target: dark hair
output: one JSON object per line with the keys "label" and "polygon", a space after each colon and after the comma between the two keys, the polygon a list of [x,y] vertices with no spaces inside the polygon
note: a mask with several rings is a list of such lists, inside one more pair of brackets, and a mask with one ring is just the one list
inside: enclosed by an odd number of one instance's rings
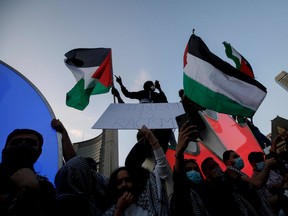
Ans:
{"label": "dark hair", "polygon": [[120,167],[118,168],[112,172],[109,179],[108,190],[109,196],[111,200],[112,203],[117,203],[118,198],[118,194],[116,193],[117,187],[117,177],[119,172],[123,170],[128,172],[129,173],[128,169],[125,167]]}
{"label": "dark hair", "polygon": [[36,135],[39,142],[40,147],[44,146],[43,145],[43,136],[38,132],[34,130],[30,129],[16,129],[10,133],[7,137],[5,147],[3,148],[5,148],[11,139],[17,135],[24,134],[31,134]]}
{"label": "dark hair", "polygon": [[152,85],[153,87],[154,83],[151,81],[146,81],[143,86],[144,90],[149,90]]}
{"label": "dark hair", "polygon": [[118,199],[117,188],[118,173],[121,171],[127,171],[133,183],[133,189],[134,195],[138,196],[144,189],[146,185],[147,180],[149,176],[150,172],[146,169],[142,167],[135,168],[125,167],[120,167],[111,173],[109,180],[109,195],[111,199],[112,203],[116,203]]}
{"label": "dark hair", "polygon": [[196,165],[196,170],[194,167],[194,170],[198,171],[203,179],[204,179],[203,173],[201,171],[200,167],[197,162],[196,159],[191,158],[189,159],[184,159],[184,165],[186,168],[187,164],[192,163]]}
{"label": "dark hair", "polygon": [[179,97],[182,98],[184,95],[184,89],[180,89],[178,92]]}
{"label": "dark hair", "polygon": [[206,176],[207,174],[208,162],[214,160],[212,157],[208,157],[204,159],[201,164],[201,169],[204,175]]}
{"label": "dark hair", "polygon": [[236,151],[232,150],[226,150],[223,154],[223,160],[224,164],[227,160],[229,160],[231,152],[232,153]]}
{"label": "dark hair", "polygon": [[196,163],[196,159],[191,158],[189,159],[184,159],[184,165],[185,165],[191,162],[197,165],[198,167],[197,161]]}
{"label": "dark hair", "polygon": [[249,162],[262,161],[264,160],[264,155],[266,155],[262,152],[250,152],[248,156],[248,160]]}

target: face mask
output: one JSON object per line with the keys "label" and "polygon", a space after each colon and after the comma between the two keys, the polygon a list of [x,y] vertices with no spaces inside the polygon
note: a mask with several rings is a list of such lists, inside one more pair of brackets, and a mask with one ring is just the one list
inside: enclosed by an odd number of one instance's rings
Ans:
{"label": "face mask", "polygon": [[264,169],[265,163],[263,160],[262,162],[256,163],[256,168],[258,171],[262,171]]}
{"label": "face mask", "polygon": [[235,159],[234,158],[235,164],[234,166],[238,169],[240,170],[244,168],[244,163],[241,157],[239,157]]}
{"label": "face mask", "polygon": [[200,173],[194,170],[192,170],[187,172],[186,173],[186,174],[189,180],[191,180],[193,183],[198,184],[202,181],[202,178]]}
{"label": "face mask", "polygon": [[155,86],[154,85],[149,88],[154,92],[155,90]]}

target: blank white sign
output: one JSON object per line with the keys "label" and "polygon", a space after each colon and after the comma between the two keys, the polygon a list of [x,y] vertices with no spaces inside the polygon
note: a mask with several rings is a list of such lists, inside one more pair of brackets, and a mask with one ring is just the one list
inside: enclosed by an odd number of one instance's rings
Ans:
{"label": "blank white sign", "polygon": [[178,128],[175,117],[184,113],[184,111],[181,101],[176,103],[124,103],[113,103],[109,105],[109,106],[102,115],[92,127],[92,129],[140,129],[144,124],[150,129],[157,129]]}

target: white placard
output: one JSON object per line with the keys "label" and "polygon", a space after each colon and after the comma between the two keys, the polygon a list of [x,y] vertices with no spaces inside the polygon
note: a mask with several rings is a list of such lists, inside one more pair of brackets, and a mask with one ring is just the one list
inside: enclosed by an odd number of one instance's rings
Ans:
{"label": "white placard", "polygon": [[109,105],[109,106],[102,115],[93,126],[92,129],[140,129],[144,124],[150,129],[178,128],[175,118],[176,116],[185,113],[181,102],[176,103],[138,103],[140,104],[132,103],[113,103]]}

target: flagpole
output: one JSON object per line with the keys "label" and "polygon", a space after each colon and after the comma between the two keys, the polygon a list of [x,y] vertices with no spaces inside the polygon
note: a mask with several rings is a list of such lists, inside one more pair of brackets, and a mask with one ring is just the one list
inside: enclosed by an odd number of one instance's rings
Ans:
{"label": "flagpole", "polygon": [[[116,103],[116,101],[115,96],[112,92],[113,98],[114,103]],[[114,85],[114,81],[112,86],[111,91],[113,91]]]}
{"label": "flagpole", "polygon": [[[112,87],[111,92],[113,89],[114,87],[115,89],[114,84],[114,78],[113,69],[112,71]],[[113,100],[115,104],[116,102],[115,95],[113,93]],[[112,49],[111,50],[111,65],[112,64]],[[110,66],[112,67],[110,68],[113,68],[113,65]]]}

